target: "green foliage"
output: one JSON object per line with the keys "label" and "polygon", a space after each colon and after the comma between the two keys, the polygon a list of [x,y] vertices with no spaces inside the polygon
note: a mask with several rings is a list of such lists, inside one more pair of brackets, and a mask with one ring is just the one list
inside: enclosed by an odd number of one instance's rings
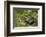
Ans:
{"label": "green foliage", "polygon": [[[22,9],[16,8],[15,10],[16,14],[15,17],[17,18],[13,18],[16,20],[16,24],[13,24],[17,27],[21,27],[30,26],[37,26],[38,21],[37,23],[38,19],[38,10],[34,9]],[[13,22],[14,22],[14,21],[13,20]]]}

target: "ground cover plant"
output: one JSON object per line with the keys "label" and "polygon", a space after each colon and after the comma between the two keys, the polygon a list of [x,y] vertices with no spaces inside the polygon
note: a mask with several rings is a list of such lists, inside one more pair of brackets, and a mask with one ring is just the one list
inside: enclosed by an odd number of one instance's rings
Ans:
{"label": "ground cover plant", "polygon": [[14,8],[13,11],[13,21],[14,27],[23,27],[34,26],[38,26],[38,9],[33,8],[29,9],[25,8]]}

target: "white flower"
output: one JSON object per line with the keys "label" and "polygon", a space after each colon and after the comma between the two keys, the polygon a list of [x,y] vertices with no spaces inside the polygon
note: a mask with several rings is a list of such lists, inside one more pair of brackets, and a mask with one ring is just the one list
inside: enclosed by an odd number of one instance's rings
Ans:
{"label": "white flower", "polygon": [[28,10],[28,13],[32,12],[32,10]]}

